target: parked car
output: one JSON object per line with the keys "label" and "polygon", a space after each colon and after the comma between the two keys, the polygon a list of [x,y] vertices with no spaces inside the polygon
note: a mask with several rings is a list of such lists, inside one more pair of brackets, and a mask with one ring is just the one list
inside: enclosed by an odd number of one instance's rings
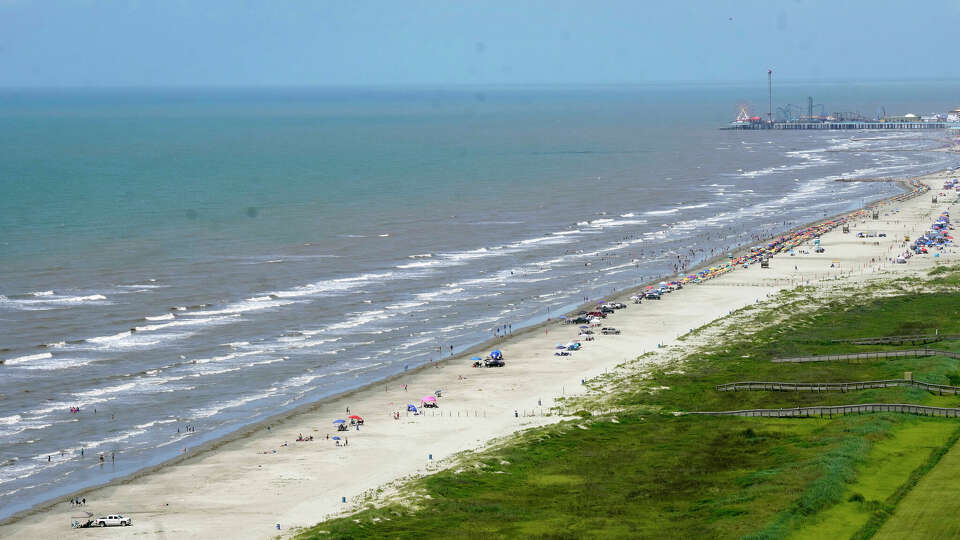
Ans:
{"label": "parked car", "polygon": [[99,527],[116,526],[128,526],[132,525],[132,519],[128,517],[118,514],[109,515],[96,518],[95,522]]}
{"label": "parked car", "polygon": [[645,293],[644,298],[650,300],[660,300],[661,298],[661,293],[656,290],[652,290]]}
{"label": "parked car", "polygon": [[618,335],[621,333],[620,330],[612,327],[605,327],[601,329],[601,333],[605,335]]}

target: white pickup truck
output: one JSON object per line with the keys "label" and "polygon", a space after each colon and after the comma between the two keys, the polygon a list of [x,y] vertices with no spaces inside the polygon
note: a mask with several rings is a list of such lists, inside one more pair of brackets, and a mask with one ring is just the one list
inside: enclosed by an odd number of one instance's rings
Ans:
{"label": "white pickup truck", "polygon": [[101,527],[114,526],[128,526],[132,525],[132,519],[128,517],[118,514],[110,515],[98,517],[94,520],[94,524]]}

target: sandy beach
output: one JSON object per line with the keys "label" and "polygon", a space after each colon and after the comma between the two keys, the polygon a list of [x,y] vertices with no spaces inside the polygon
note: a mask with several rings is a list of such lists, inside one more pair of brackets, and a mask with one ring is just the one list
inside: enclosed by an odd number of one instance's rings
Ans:
{"label": "sandy beach", "polygon": [[[133,517],[134,526],[109,530],[110,537],[216,538],[228,531],[231,538],[266,538],[288,533],[292,528],[314,525],[330,515],[345,512],[362,502],[365,493],[403,478],[446,466],[458,452],[480,448],[490,441],[530,427],[563,419],[550,411],[559,398],[583,392],[582,381],[671,342],[687,332],[785,288],[826,279],[857,280],[908,275],[923,271],[935,263],[932,255],[914,257],[906,264],[890,264],[887,259],[902,250],[904,234],[912,237],[928,229],[937,213],[952,206],[947,202],[932,203],[929,194],[880,207],[881,217],[852,223],[849,235],[837,228],[821,238],[825,253],[778,254],[767,269],[756,264],[638,305],[629,303],[628,292],[615,299],[629,305],[609,317],[604,325],[621,329],[621,335],[599,336],[569,357],[554,357],[554,345],[576,339],[578,327],[551,322],[506,338],[496,346],[506,355],[505,369],[471,369],[470,353],[308,407],[248,429],[201,448],[188,448],[181,458],[114,483],[76,494],[89,502],[84,510],[97,514],[120,513]],[[108,533],[70,530],[71,516],[78,512],[65,501],[41,507],[9,519],[0,526],[0,538],[71,538]],[[440,389],[439,408],[414,416],[404,410]],[[361,428],[337,433],[331,422],[348,416],[347,410],[366,419]],[[920,178],[936,192],[950,173],[942,172]],[[886,232],[883,238],[856,238],[857,231]],[[338,446],[326,435],[346,437],[346,446]],[[940,257],[941,262],[956,257],[947,250]],[[313,441],[296,442],[299,435],[315,437]]]}

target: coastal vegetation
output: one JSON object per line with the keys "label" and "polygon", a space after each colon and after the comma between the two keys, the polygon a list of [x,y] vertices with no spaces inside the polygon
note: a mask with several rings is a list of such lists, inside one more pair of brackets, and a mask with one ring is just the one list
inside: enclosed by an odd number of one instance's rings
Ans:
{"label": "coastal vegetation", "polygon": [[[451,468],[409,481],[390,497],[368,501],[364,510],[301,531],[297,538],[408,538],[433,534],[449,538],[604,538],[693,537],[771,539],[900,537],[927,524],[933,537],[958,530],[941,492],[960,467],[960,452],[953,448],[960,434],[960,420],[887,413],[808,418],[769,418],[687,415],[682,412],[785,408],[832,404],[905,403],[947,407],[960,407],[960,396],[903,386],[842,392],[716,391],[718,385],[740,381],[826,382],[902,379],[908,371],[916,381],[960,386],[960,361],[941,355],[855,362],[773,363],[773,358],[915,348],[911,344],[862,346],[833,340],[890,335],[960,334],[960,269],[946,267],[931,274],[927,289],[918,289],[915,283],[879,284],[844,295],[819,295],[817,289],[801,288],[785,292],[773,301],[749,307],[689,334],[681,346],[654,353],[589,382],[590,393],[564,404],[563,411],[574,419],[520,433],[481,452],[462,456]],[[960,352],[960,341],[940,341],[934,348]],[[573,417],[573,411],[607,411]]]}

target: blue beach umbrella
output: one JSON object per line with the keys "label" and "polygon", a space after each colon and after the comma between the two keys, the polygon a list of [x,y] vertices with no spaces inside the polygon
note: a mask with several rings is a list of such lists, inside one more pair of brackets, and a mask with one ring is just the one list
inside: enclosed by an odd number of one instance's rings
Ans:
{"label": "blue beach umbrella", "polygon": [[338,419],[332,422],[335,424],[339,424],[346,423],[346,421],[342,419]]}
{"label": "blue beach umbrella", "polygon": [[335,436],[331,438],[334,440],[340,440],[342,439],[338,436]]}
{"label": "blue beach umbrella", "polygon": [[483,360],[478,356],[473,356],[475,357],[471,357],[470,360],[477,361]]}

